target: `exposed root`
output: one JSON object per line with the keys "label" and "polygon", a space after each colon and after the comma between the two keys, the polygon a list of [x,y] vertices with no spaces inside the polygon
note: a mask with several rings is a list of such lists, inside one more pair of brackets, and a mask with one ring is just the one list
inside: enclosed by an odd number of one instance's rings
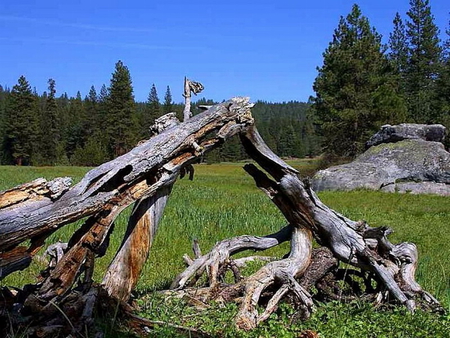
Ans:
{"label": "exposed root", "polygon": [[[311,234],[307,229],[293,228],[291,243],[291,251],[288,257],[279,261],[269,263],[243,282],[245,286],[244,295],[236,321],[237,327],[247,330],[253,329],[261,322],[267,319],[278,307],[279,302],[288,292],[292,292],[298,299],[300,304],[304,305],[308,311],[312,310],[313,303],[310,294],[294,279],[302,274],[306,270],[310,263],[312,249]],[[263,312],[259,315],[258,306],[261,297],[264,291],[274,285],[280,285],[278,289],[269,300]]]}
{"label": "exposed root", "polygon": [[194,285],[206,270],[208,273],[209,285],[214,286],[218,284],[220,275],[223,275],[224,267],[230,267],[232,270],[233,264],[236,267],[246,261],[237,260],[238,263],[232,263],[230,257],[235,254],[247,250],[266,250],[290,239],[291,238],[292,226],[288,225],[276,233],[264,237],[252,236],[240,236],[222,241],[217,243],[208,254],[199,257],[194,260],[184,258],[189,264],[188,268],[176,277],[170,289],[178,289]]}

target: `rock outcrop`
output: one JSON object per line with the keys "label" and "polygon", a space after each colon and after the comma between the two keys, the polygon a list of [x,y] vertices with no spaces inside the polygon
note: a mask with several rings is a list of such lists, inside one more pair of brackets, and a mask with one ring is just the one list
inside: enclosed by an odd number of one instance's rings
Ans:
{"label": "rock outcrop", "polygon": [[442,142],[445,140],[446,128],[440,124],[429,125],[419,124],[401,124],[399,125],[383,125],[378,133],[372,136],[366,144],[366,148],[384,143],[392,143],[408,139],[422,139],[427,141]]}
{"label": "rock outcrop", "polygon": [[418,194],[425,193],[444,195],[450,195],[450,153],[446,151],[442,143],[435,140],[443,141],[445,134],[445,127],[438,125],[421,125],[404,124],[397,126],[384,126],[371,140],[375,146],[371,146],[366,152],[356,158],[353,162],[333,167],[320,171],[313,177],[312,182],[313,189],[317,191],[328,190],[351,190],[361,188],[386,191],[410,192]]}

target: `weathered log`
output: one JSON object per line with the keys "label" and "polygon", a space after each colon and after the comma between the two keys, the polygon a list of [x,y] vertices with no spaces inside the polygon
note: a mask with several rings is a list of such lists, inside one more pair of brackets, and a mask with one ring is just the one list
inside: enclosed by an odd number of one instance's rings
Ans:
{"label": "weathered log", "polygon": [[[163,213],[169,195],[172,189],[172,184],[159,190],[152,196],[136,202],[129,220],[125,236],[123,240],[120,248],[104,276],[102,284],[109,295],[123,301],[127,301],[131,295],[132,291],[136,285],[147,258],[154,238],[157,231],[159,221]],[[150,133],[153,137],[172,127],[174,127],[180,123],[173,112],[165,115],[155,120],[154,125],[150,127]],[[180,173],[180,177],[183,178],[185,171],[182,167]]]}
{"label": "weathered log", "polygon": [[[254,127],[250,127],[241,137],[243,144],[249,155],[253,157],[277,181],[270,184],[267,177],[258,169],[251,165],[246,165],[246,170],[254,177],[257,184],[272,196],[272,200],[280,209],[286,217],[296,217],[303,226],[311,229],[317,241],[321,244],[328,247],[338,259],[362,269],[375,273],[383,284],[396,299],[411,310],[415,308],[415,295],[419,296],[433,307],[440,307],[439,302],[428,293],[423,290],[415,280],[414,275],[417,262],[417,250],[414,244],[408,243],[403,243],[396,245],[391,244],[386,237],[390,232],[383,228],[376,230],[370,228],[363,222],[355,222],[336,212],[323,204],[311,188],[300,180],[295,172],[275,155],[265,144]],[[291,204],[289,208],[284,208],[288,200]]]}
{"label": "weathered log", "polygon": [[[236,98],[213,107],[207,112],[197,115],[184,123],[169,129],[141,144],[129,152],[88,172],[80,182],[68,191],[51,199],[40,200],[32,203],[19,203],[0,210],[0,252],[9,251],[23,241],[48,235],[64,225],[87,216],[93,217],[88,223],[92,229],[91,235],[97,238],[95,246],[101,245],[114,218],[126,207],[137,200],[153,196],[160,189],[172,185],[180,170],[196,160],[204,153],[223,143],[227,139],[253,123],[250,111],[251,105],[246,98]],[[84,258],[85,246],[79,245],[77,261]],[[83,242],[90,241],[86,237]]]}
{"label": "weathered log", "polygon": [[185,99],[185,104],[183,112],[183,117],[185,122],[186,121],[192,117],[192,113],[190,109],[191,107],[191,91],[195,96],[199,93],[204,89],[203,85],[199,82],[195,82],[190,80],[186,77],[184,79],[184,91],[183,96]]}
{"label": "weathered log", "polygon": [[18,204],[22,204],[25,202],[29,203],[48,200],[50,201],[58,198],[62,194],[69,189],[72,182],[71,178],[66,177],[62,178],[57,178],[49,182],[42,178],[39,178],[31,182],[25,183],[14,188],[1,192],[0,193],[0,209],[4,209],[13,207]]}
{"label": "weathered log", "polygon": [[276,233],[264,237],[252,236],[241,236],[225,240],[218,242],[208,254],[198,257],[190,264],[188,268],[176,277],[171,286],[171,289],[178,289],[194,284],[204,271],[209,270],[209,283],[213,288],[218,282],[219,266],[224,264],[234,254],[247,250],[265,250],[280,244],[291,239],[292,226],[287,226]]}
{"label": "weathered log", "polygon": [[[249,330],[255,328],[260,322],[264,321],[276,310],[281,299],[289,292],[293,292],[302,305],[309,311],[312,309],[313,304],[310,294],[294,279],[303,274],[309,265],[311,257],[312,246],[311,233],[307,228],[292,226],[291,252],[287,258],[269,263],[245,280],[245,286],[244,297],[238,313],[235,320],[237,326],[242,329]],[[257,307],[261,296],[264,290],[276,283],[281,285],[269,301],[263,313],[259,315]]]}
{"label": "weathered log", "polygon": [[[239,248],[239,251],[253,248],[255,243],[246,241],[245,235],[220,242],[207,254],[191,262],[189,266],[175,281],[173,287],[181,288],[192,285],[206,268],[210,267],[209,278],[211,289],[200,292],[202,298],[209,293],[214,300],[220,295],[237,297],[243,294],[240,310],[236,318],[236,325],[243,329],[251,329],[264,320],[275,310],[280,300],[289,292],[295,294],[306,317],[311,310],[312,300],[306,289],[319,282],[330,271],[336,268],[338,259],[376,276],[376,281],[389,291],[392,296],[411,310],[415,309],[415,297],[420,296],[429,306],[440,308],[438,301],[422,289],[414,278],[417,261],[417,251],[415,246],[409,243],[391,244],[386,237],[391,231],[386,228],[372,228],[362,221],[356,222],[347,218],[324,205],[308,185],[299,179],[297,171],[286,164],[268,148],[254,127],[250,127],[239,136],[247,152],[272,178],[252,164],[248,164],[243,167],[254,179],[258,187],[265,192],[281,211],[292,227],[291,252],[287,258],[269,263],[254,274],[230,286],[219,284],[217,279],[218,271],[226,267],[232,248]],[[270,288],[273,293],[262,314],[256,311],[263,292]],[[312,251],[312,236],[331,251],[317,251],[314,260],[311,259]]]}
{"label": "weathered log", "polygon": [[162,215],[163,210],[171,190],[171,186],[160,190],[152,197],[140,201],[135,207],[129,221],[128,229],[120,250],[109,267],[103,279],[102,284],[105,289],[110,295],[123,301],[127,301],[137,283],[143,267],[148,255],[157,230],[157,226]]}

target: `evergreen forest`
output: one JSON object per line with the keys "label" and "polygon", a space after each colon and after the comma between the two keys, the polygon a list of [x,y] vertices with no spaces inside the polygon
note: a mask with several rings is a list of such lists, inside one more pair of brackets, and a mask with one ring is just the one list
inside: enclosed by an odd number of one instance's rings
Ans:
{"label": "evergreen forest", "polygon": [[[440,28],[436,25],[429,0],[410,0],[410,9],[405,13],[397,13],[392,22],[392,30],[388,37],[382,37],[356,3],[348,15],[339,19],[331,41],[323,54],[323,62],[317,69],[318,73],[313,85],[315,94],[306,102],[293,101],[276,103],[257,100],[253,111],[258,129],[269,146],[279,155],[285,157],[311,157],[323,153],[339,156],[353,157],[363,152],[366,140],[384,124],[411,123],[441,123],[450,129],[450,26]],[[91,86],[84,98],[80,91],[73,98],[57,87],[57,79],[48,79],[48,90],[38,94],[23,74],[15,84],[0,85],[0,165],[68,165],[95,166],[126,153],[141,140],[149,137],[149,128],[157,117],[172,111],[176,112],[181,120],[183,102],[174,102],[169,85],[162,89],[164,96],[160,101],[158,90],[154,84],[150,86],[147,102],[138,102],[134,99],[132,77],[127,67],[121,60],[115,64],[109,84],[98,88]],[[246,156],[237,140],[231,140],[221,149],[206,156],[205,163],[244,160]],[[198,106],[215,104],[212,100],[203,98],[193,104],[192,111],[198,113]]]}

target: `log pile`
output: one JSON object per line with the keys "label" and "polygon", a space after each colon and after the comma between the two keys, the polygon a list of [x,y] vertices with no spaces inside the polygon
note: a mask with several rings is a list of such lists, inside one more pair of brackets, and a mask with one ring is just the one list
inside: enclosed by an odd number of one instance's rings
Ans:
{"label": "log pile", "polygon": [[[174,183],[179,176],[193,175],[192,164],[207,152],[217,147],[234,135],[238,135],[248,154],[261,168],[249,163],[244,168],[254,179],[256,184],[281,210],[288,224],[277,233],[263,237],[249,235],[228,239],[218,243],[209,253],[202,255],[196,246],[195,258],[184,257],[188,267],[173,281],[171,293],[189,293],[195,286],[195,296],[204,301],[212,300],[221,301],[240,300],[240,308],[235,323],[241,329],[251,329],[270,316],[282,299],[291,299],[307,318],[313,309],[312,285],[319,290],[318,296],[333,298],[333,283],[339,276],[338,262],[344,262],[354,267],[343,279],[352,284],[351,275],[359,275],[367,284],[363,291],[373,294],[377,301],[393,300],[413,310],[419,302],[438,309],[440,303],[415,282],[414,275],[418,260],[417,249],[413,243],[391,244],[387,238],[391,229],[371,227],[363,221],[352,221],[324,205],[309,186],[299,178],[297,171],[285,163],[267,147],[255,128],[248,99],[235,97],[181,123],[169,116],[161,120],[161,125],[153,128],[155,135],[125,154],[92,170],[77,184],[70,188],[70,179],[62,178],[48,182],[40,179],[0,193],[0,278],[26,268],[51,234],[65,225],[84,218],[85,222],[73,235],[66,247],[54,246],[55,260],[43,274],[43,282],[17,290],[3,288],[0,297],[0,328],[25,327],[28,335],[40,337],[76,335],[92,326],[96,308],[111,309],[115,303],[125,321],[138,332],[146,321],[135,316],[127,302],[137,282],[157,231],[159,221]],[[117,216],[130,204],[134,206],[122,244],[99,286],[93,283],[92,278],[96,258],[104,255]],[[232,259],[235,253],[247,250],[264,250],[290,240],[290,251],[280,261],[260,256]],[[243,278],[239,269],[250,260],[269,261],[252,276]],[[226,285],[222,279],[227,269],[232,271],[236,283]],[[205,336],[202,332],[180,327],[193,336]],[[203,273],[207,275],[207,285],[197,285]],[[312,250],[313,238],[323,247]]]}

